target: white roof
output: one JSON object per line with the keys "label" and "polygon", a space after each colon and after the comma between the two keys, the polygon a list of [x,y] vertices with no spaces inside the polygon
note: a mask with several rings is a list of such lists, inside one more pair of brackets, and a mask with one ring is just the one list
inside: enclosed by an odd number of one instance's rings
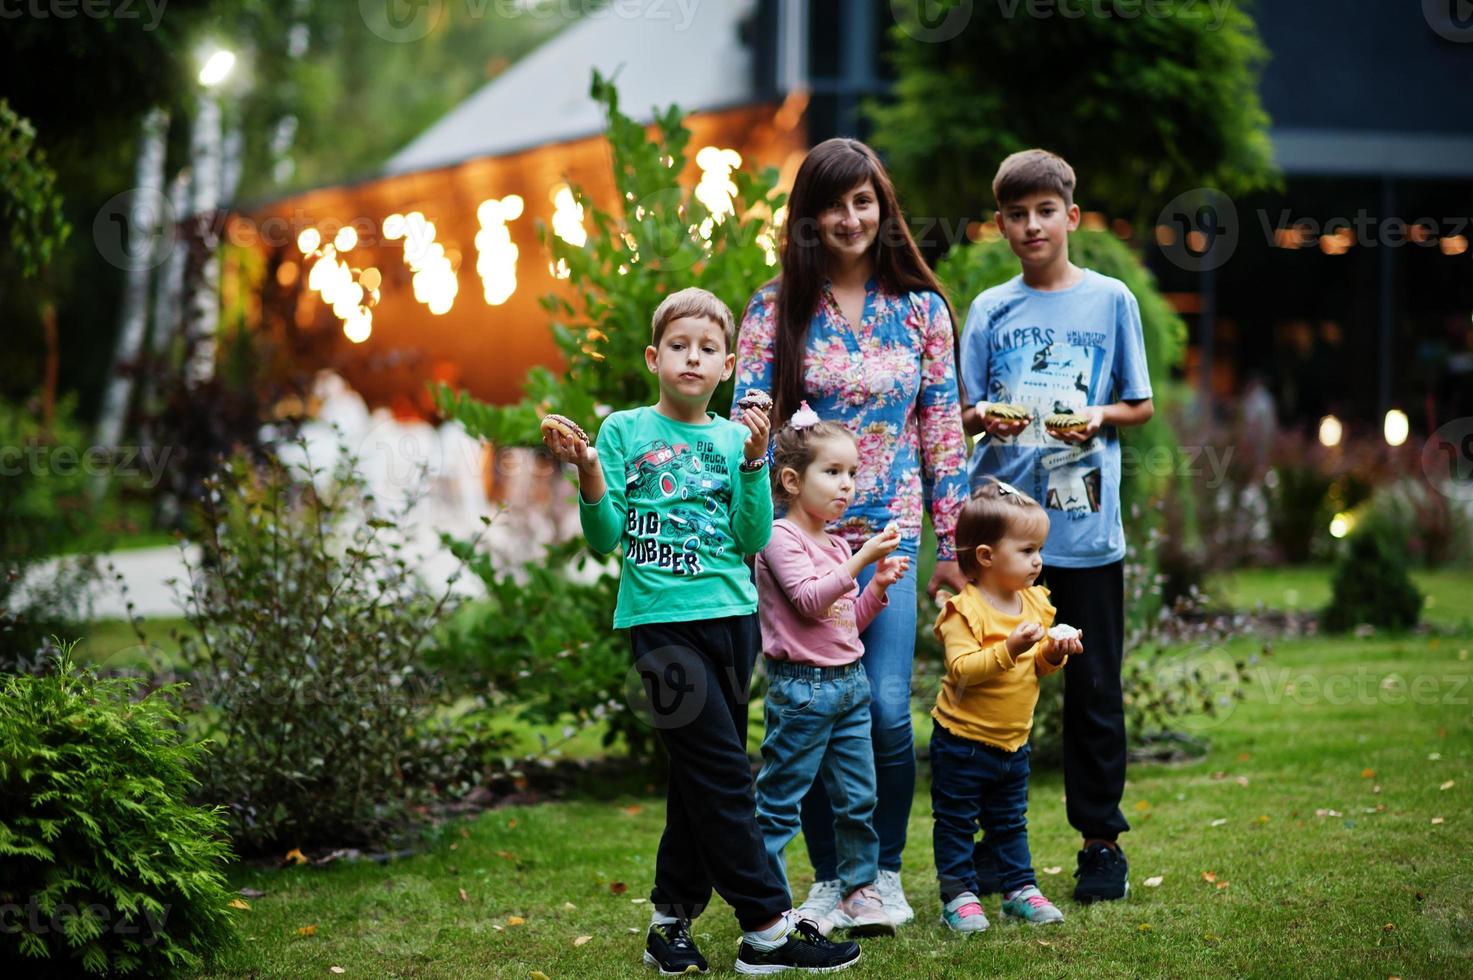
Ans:
{"label": "white roof", "polygon": [[590,135],[604,129],[603,113],[588,93],[593,69],[616,78],[621,110],[642,123],[673,103],[688,111],[747,104],[755,100],[751,53],[739,36],[741,22],[752,14],[757,0],[613,0],[583,17],[493,79],[392,157],[384,167],[384,174],[412,172]]}

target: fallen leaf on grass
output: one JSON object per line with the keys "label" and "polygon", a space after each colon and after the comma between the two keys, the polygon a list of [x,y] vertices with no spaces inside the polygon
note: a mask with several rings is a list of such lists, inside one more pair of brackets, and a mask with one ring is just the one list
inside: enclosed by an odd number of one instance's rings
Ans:
{"label": "fallen leaf on grass", "polygon": [[296,930],[297,934],[306,937],[311,937],[316,935],[317,927],[314,923],[306,926],[301,927]]}
{"label": "fallen leaf on grass", "polygon": [[1245,753],[1240,753],[1237,757],[1238,761],[1242,762],[1246,762],[1250,761],[1251,757],[1249,753],[1243,752]]}
{"label": "fallen leaf on grass", "polygon": [[1212,871],[1203,871],[1201,874],[1202,880],[1209,882],[1215,882],[1217,879],[1217,874]]}
{"label": "fallen leaf on grass", "polygon": [[591,935],[581,935],[574,939],[573,944],[575,947],[579,947],[591,941],[592,937]]}
{"label": "fallen leaf on grass", "polygon": [[1225,881],[1219,881],[1214,885],[1218,889],[1225,889],[1229,887],[1229,882]]}
{"label": "fallen leaf on grass", "polygon": [[1372,793],[1378,795],[1382,792],[1381,786],[1378,784],[1372,786]]}
{"label": "fallen leaf on grass", "polygon": [[1211,779],[1214,781],[1221,781],[1227,779],[1227,773],[1224,771],[1216,771],[1211,774]]}
{"label": "fallen leaf on grass", "polygon": [[1375,778],[1376,774],[1375,770],[1371,768],[1364,768],[1361,773],[1361,777],[1367,779],[1371,779]]}
{"label": "fallen leaf on grass", "polygon": [[1141,800],[1136,802],[1135,809],[1142,812],[1149,810],[1151,806],[1150,802],[1146,800]]}
{"label": "fallen leaf on grass", "polygon": [[294,848],[286,854],[283,860],[291,863],[300,864],[304,864],[308,863],[308,859],[299,848]]}
{"label": "fallen leaf on grass", "polygon": [[639,804],[632,804],[622,808],[622,812],[631,816],[639,814],[642,810],[642,806]]}
{"label": "fallen leaf on grass", "polygon": [[1140,923],[1138,926],[1138,932],[1145,933],[1153,931],[1153,927],[1148,923]]}
{"label": "fallen leaf on grass", "polygon": [[1045,947],[1049,947],[1052,945],[1050,941],[1040,939],[1035,941],[1041,946]]}
{"label": "fallen leaf on grass", "polygon": [[564,902],[563,909],[567,911],[576,911],[577,907],[574,903],[568,902]]}
{"label": "fallen leaf on grass", "polygon": [[465,889],[463,887],[458,889],[458,893],[459,899],[462,903],[468,902],[468,897]]}
{"label": "fallen leaf on grass", "polygon": [[1392,923],[1387,922],[1382,928],[1384,932],[1391,932],[1395,930],[1396,926]]}
{"label": "fallen leaf on grass", "polygon": [[247,902],[239,898],[237,898],[228,903],[229,907],[242,910],[250,910],[251,906]]}
{"label": "fallen leaf on grass", "polygon": [[1045,874],[1052,875],[1060,874],[1063,870],[1061,866],[1044,867],[1042,870]]}
{"label": "fallen leaf on grass", "polygon": [[1427,759],[1429,761],[1440,761],[1442,757],[1441,756],[1440,752],[1433,752],[1428,754]]}
{"label": "fallen leaf on grass", "polygon": [[504,860],[513,861],[517,860],[515,855],[509,851],[501,850],[497,850],[496,855]]}
{"label": "fallen leaf on grass", "polygon": [[508,829],[513,829],[517,826],[517,822],[516,818],[511,818],[507,821],[506,825]]}
{"label": "fallen leaf on grass", "polygon": [[629,927],[627,931],[632,934],[637,934],[641,931],[637,928],[633,927]]}
{"label": "fallen leaf on grass", "polygon": [[1267,824],[1271,819],[1266,815],[1261,815],[1256,818],[1256,821],[1260,824]]}
{"label": "fallen leaf on grass", "polygon": [[508,917],[507,922],[507,926],[520,926],[525,924],[526,919],[520,916],[513,915]]}
{"label": "fallen leaf on grass", "polygon": [[530,972],[530,980],[551,980],[546,974],[539,970],[534,970]]}
{"label": "fallen leaf on grass", "polygon": [[1164,876],[1155,876],[1145,879],[1143,883],[1145,887],[1149,887],[1153,888],[1158,887],[1162,884]]}
{"label": "fallen leaf on grass", "polygon": [[504,927],[498,924],[493,924],[492,927],[495,931],[500,932],[504,932]]}
{"label": "fallen leaf on grass", "polygon": [[239,890],[239,894],[247,898],[260,898],[265,896],[267,892],[249,887],[243,887]]}
{"label": "fallen leaf on grass", "polygon": [[627,884],[621,881],[615,881],[610,883],[609,888],[611,894],[618,895],[624,894],[627,890]]}
{"label": "fallen leaf on grass", "polygon": [[1444,823],[1444,818],[1439,816],[1431,818],[1431,825],[1440,825]]}
{"label": "fallen leaf on grass", "polygon": [[1340,817],[1344,815],[1341,812],[1333,809],[1321,808],[1315,811],[1315,815],[1318,817]]}
{"label": "fallen leaf on grass", "polygon": [[344,968],[334,965],[329,968],[331,973],[338,974],[343,974],[346,972]]}
{"label": "fallen leaf on grass", "polygon": [[1248,777],[1244,776],[1237,776],[1235,782],[1241,787],[1246,787],[1250,785],[1250,781]]}
{"label": "fallen leaf on grass", "polygon": [[640,905],[646,903],[647,899],[640,897],[642,898],[632,898],[631,900],[632,904]]}
{"label": "fallen leaf on grass", "polygon": [[1217,818],[1210,822],[1210,827],[1219,827],[1224,825],[1229,821],[1225,818]]}
{"label": "fallen leaf on grass", "polygon": [[1206,943],[1214,945],[1221,941],[1221,937],[1215,934],[1207,933],[1209,934],[1204,934],[1203,939]]}
{"label": "fallen leaf on grass", "polygon": [[1455,784],[1455,780],[1447,780],[1439,786],[1439,790],[1445,791],[1452,788]]}

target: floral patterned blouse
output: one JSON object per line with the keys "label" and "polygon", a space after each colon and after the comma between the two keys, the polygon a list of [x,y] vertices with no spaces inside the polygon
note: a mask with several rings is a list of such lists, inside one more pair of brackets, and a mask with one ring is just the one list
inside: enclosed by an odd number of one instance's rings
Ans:
{"label": "floral patterned blouse", "polygon": [[[928,503],[938,542],[938,560],[954,560],[954,529],[967,495],[966,457],[953,352],[953,325],[945,302],[933,293],[888,294],[871,278],[866,285],[865,307],[857,330],[844,318],[827,282],[809,329],[804,374],[805,398],[822,419],[842,422],[859,437],[860,464],[854,501],[832,531],[855,548],[894,519],[905,538],[918,542],[923,507]],[[744,313],[740,331],[734,405],[749,388],[771,391],[777,286],[771,283],[756,293]]]}

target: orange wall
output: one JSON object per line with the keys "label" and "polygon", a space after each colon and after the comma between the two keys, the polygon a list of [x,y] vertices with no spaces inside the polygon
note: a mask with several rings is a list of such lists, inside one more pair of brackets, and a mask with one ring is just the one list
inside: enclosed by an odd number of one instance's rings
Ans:
{"label": "orange wall", "polygon": [[[539,297],[554,291],[570,297],[571,291],[552,276],[535,230],[538,221],[551,224],[551,191],[563,181],[579,185],[603,208],[612,208],[615,199],[607,144],[601,136],[356,185],[315,190],[231,217],[227,233],[234,244],[260,249],[268,260],[259,331],[285,335],[297,369],[334,368],[374,405],[396,403],[402,411],[412,402],[425,409],[424,381],[435,376],[463,386],[478,398],[498,403],[516,401],[526,369],[534,365],[557,366],[558,356]],[[354,222],[361,244],[342,256],[352,267],[376,266],[383,275],[382,299],[374,313],[372,336],[360,345],[344,338],[340,322],[305,285],[305,275],[285,287],[274,279],[277,264],[302,260],[294,239],[305,227],[321,227],[329,240],[337,226]],[[796,115],[771,105],[689,116],[690,154],[706,144],[737,149],[747,169],[780,165],[789,181],[805,146]],[[436,226],[436,241],[461,253],[457,274],[459,290],[452,311],[437,317],[414,300],[400,241],[376,241],[382,219],[417,210]],[[488,306],[476,268],[477,207],[484,199],[518,194],[526,201],[523,215],[509,224],[512,239],[519,249],[517,290],[502,306]],[[691,186],[700,174],[691,159],[685,177]]]}

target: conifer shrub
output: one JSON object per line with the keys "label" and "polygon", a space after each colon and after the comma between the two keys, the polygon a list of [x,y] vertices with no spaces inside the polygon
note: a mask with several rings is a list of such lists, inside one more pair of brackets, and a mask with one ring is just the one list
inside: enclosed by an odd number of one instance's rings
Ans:
{"label": "conifer shrub", "polygon": [[5,676],[0,682],[0,957],[0,972],[13,977],[127,974],[154,977],[199,968],[235,940],[224,870],[231,856],[222,811],[188,803],[197,783],[192,772],[205,750],[182,736],[174,687],[158,689],[136,700],[139,681],[100,677],[73,664],[68,652],[59,652],[46,673]]}

